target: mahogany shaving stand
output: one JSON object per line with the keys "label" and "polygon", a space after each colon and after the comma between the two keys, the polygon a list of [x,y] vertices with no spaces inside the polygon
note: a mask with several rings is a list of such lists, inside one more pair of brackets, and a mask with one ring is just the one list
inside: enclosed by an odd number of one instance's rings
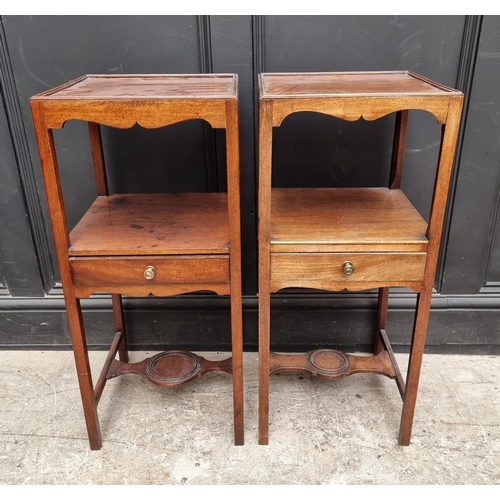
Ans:
{"label": "mahogany shaving stand", "polygon": [[[242,445],[244,441],[243,412],[242,329],[238,113],[237,76],[226,74],[205,75],[88,75],[32,97],[31,104],[65,300],[88,435],[91,449],[101,449],[101,438],[97,410],[97,406],[107,380],[126,373],[138,374],[163,387],[172,387],[186,382],[208,371],[232,372],[233,388],[235,444]],[[100,125],[125,129],[137,124],[148,129],[163,127],[190,119],[205,119],[214,129],[226,129],[227,193],[141,194],[108,194],[100,130]],[[142,296],[167,296],[200,290],[208,290],[231,296],[231,323],[232,357],[224,361],[212,362],[186,351],[169,351],[138,363],[129,363],[123,316],[121,295]],[[69,234],[53,138],[53,130],[62,128],[67,120],[82,120],[88,123],[98,198]],[[95,388],[92,379],[79,300],[97,292],[111,293],[117,333]]]}
{"label": "mahogany shaving stand", "polygon": [[[398,72],[261,74],[259,80],[260,97],[259,116],[259,179],[258,183],[259,237],[259,444],[268,444],[269,424],[269,374],[280,371],[303,371],[330,378],[337,378],[356,373],[376,373],[395,379],[403,401],[399,444],[409,446],[440,241],[463,99],[462,93],[410,72]],[[323,113],[348,121],[375,120],[391,113],[397,113],[389,188],[298,188],[272,189],[272,131],[290,114],[303,111]],[[312,288],[332,291],[380,289],[374,356],[355,356],[327,349],[300,354],[282,354],[270,352],[270,294],[288,287]],[[429,222],[425,222],[400,189],[409,109],[425,110],[433,114],[442,126],[441,147]],[[387,314],[389,287],[407,287],[417,293],[417,306],[406,382],[402,377],[385,330]]]}

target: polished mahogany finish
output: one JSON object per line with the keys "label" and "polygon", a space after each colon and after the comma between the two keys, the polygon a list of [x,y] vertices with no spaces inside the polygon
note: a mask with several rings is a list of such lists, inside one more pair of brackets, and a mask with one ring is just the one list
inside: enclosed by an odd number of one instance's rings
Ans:
{"label": "polished mahogany finish", "polygon": [[213,371],[222,371],[228,373],[232,373],[232,362],[231,357],[221,361],[212,361],[188,351],[166,351],[158,354],[152,357],[136,363],[121,363],[114,359],[107,375],[109,379],[124,374],[137,374],[162,387],[174,387],[187,382],[208,372]]}
{"label": "polished mahogany finish", "polygon": [[[163,387],[172,387],[186,382],[208,371],[224,371],[233,375],[233,389],[235,445],[244,443],[243,398],[239,154],[237,76],[230,74],[206,75],[87,75],[32,97],[31,104],[55,241],[87,428],[91,449],[99,449],[101,445],[97,406],[107,380],[122,374],[138,374]],[[191,119],[204,119],[214,127],[226,129],[227,193],[137,194],[117,194],[109,195],[99,125],[128,129],[137,124],[146,128],[158,128]],[[129,363],[122,308],[121,295],[144,296],[151,295],[166,296],[204,290],[231,295],[232,357],[222,361],[212,362],[187,351],[168,351],[138,363]],[[87,120],[98,197],[72,231],[68,230],[52,130],[62,128],[67,120]],[[111,293],[116,329],[116,334],[97,384],[93,386],[79,300],[97,292]]]}
{"label": "polished mahogany finish", "polygon": [[[269,436],[269,375],[274,372],[299,370],[334,379],[356,373],[376,373],[395,379],[404,403],[398,443],[409,446],[438,252],[464,94],[409,71],[391,72],[311,73],[285,73],[263,74],[259,76],[259,269],[259,444],[267,444]],[[388,188],[302,188],[272,189],[272,131],[290,114],[302,111],[323,113],[345,120],[375,120],[392,113],[396,113],[393,153]],[[334,291],[379,288],[379,303],[373,356],[356,356],[327,349],[298,354],[282,354],[270,352],[270,294],[289,287],[313,288]],[[424,110],[433,114],[442,126],[441,147],[429,222],[425,222],[400,189],[409,112],[413,109]],[[407,287],[418,293],[414,330],[406,382],[402,377],[385,330],[386,324],[389,287]]]}
{"label": "polished mahogany finish", "polygon": [[69,256],[105,255],[162,255],[205,254],[229,254],[228,198],[226,193],[188,193],[174,194],[132,194],[98,197],[70,234]]}

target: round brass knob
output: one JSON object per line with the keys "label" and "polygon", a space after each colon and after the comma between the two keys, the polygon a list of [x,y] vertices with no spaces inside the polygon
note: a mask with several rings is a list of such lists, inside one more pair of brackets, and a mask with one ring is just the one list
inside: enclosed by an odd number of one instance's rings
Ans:
{"label": "round brass knob", "polygon": [[154,278],[156,270],[155,269],[153,266],[147,266],[145,269],[143,274],[145,279],[150,280]]}
{"label": "round brass knob", "polygon": [[352,275],[354,272],[354,267],[352,263],[348,261],[344,263],[342,267],[343,273],[346,275]]}

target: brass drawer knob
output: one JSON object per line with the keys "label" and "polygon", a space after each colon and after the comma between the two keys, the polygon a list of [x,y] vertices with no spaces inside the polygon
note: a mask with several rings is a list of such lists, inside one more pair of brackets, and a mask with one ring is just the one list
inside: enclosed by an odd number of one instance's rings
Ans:
{"label": "brass drawer knob", "polygon": [[154,278],[156,270],[155,269],[153,266],[147,266],[145,269],[143,274],[145,279],[150,280]]}
{"label": "brass drawer knob", "polygon": [[348,261],[344,263],[342,267],[343,273],[346,275],[352,275],[354,272],[354,267],[352,263]]}

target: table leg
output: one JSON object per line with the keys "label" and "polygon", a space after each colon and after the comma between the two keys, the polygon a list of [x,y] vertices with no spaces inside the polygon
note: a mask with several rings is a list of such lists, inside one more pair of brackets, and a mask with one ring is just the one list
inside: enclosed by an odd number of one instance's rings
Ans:
{"label": "table leg", "polygon": [[119,359],[123,362],[128,363],[129,359],[124,320],[122,302],[120,294],[112,294],[112,300],[116,332],[122,332],[122,335],[119,346]]}
{"label": "table leg", "polygon": [[389,287],[385,287],[383,288],[379,288],[378,299],[377,324],[376,333],[375,331],[374,353],[375,355],[379,354],[384,348],[380,334],[380,330],[385,330],[386,326],[388,307]]}
{"label": "table leg", "polygon": [[78,379],[90,446],[91,450],[96,450],[100,449],[102,445],[100,429],[97,411],[97,405],[93,385],[84,329],[80,303],[79,299],[74,298],[71,293],[67,293],[65,299],[69,325]]}
{"label": "table leg", "polygon": [[242,299],[241,284],[238,279],[238,284],[233,287],[233,279],[231,279],[231,321],[232,343],[232,366],[233,388],[234,421],[235,445],[244,445],[244,399],[243,376],[243,347],[242,324]]}
{"label": "table leg", "polygon": [[264,445],[268,445],[269,427],[269,380],[270,376],[269,372],[270,336],[270,293],[269,280],[260,279],[259,288],[259,382],[259,444]]}
{"label": "table leg", "polygon": [[399,444],[406,447],[410,444],[413,421],[417,395],[422,361],[424,351],[432,294],[432,286],[428,286],[418,295],[416,308],[414,328],[411,345],[408,368],[407,372],[406,385],[399,436]]}

